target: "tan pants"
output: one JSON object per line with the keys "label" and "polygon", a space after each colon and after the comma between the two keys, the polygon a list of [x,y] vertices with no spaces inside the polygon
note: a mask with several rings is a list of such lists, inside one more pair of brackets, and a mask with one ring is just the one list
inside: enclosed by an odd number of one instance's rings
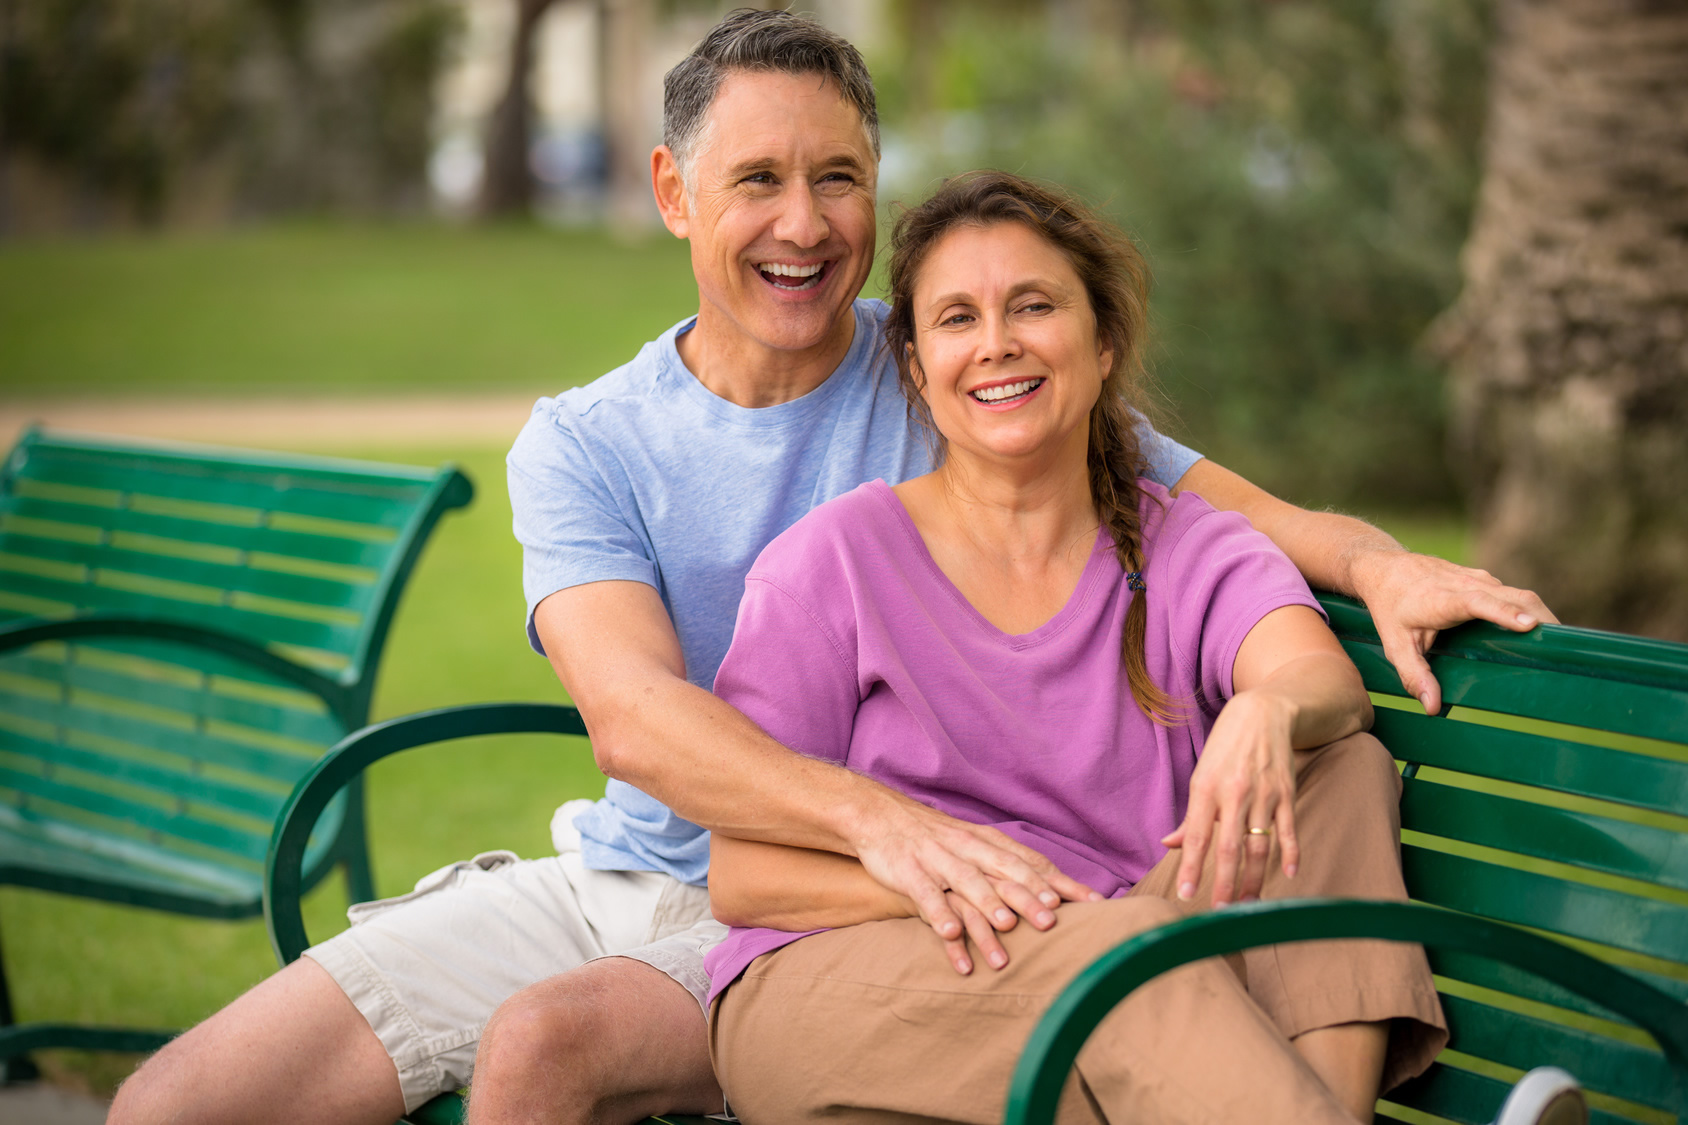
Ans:
{"label": "tan pants", "polygon": [[[1125,899],[1063,905],[1056,926],[1043,934],[1023,923],[1002,937],[1011,963],[1000,972],[981,965],[967,978],[954,973],[929,927],[915,919],[869,923],[812,936],[759,958],[715,1004],[711,1025],[711,1052],[729,1102],[747,1125],[775,1125],[808,1120],[896,1122],[1000,1122],[1012,1072],[1034,1025],[1057,994],[1094,958],[1137,932],[1177,919],[1211,900],[1211,861],[1192,905],[1171,902],[1179,852],[1172,852]],[[1137,990],[1101,1024],[1081,1053],[1059,1116],[1066,1123],[1352,1122],[1289,1042],[1306,1031],[1349,1022],[1394,1020],[1385,1088],[1424,1070],[1447,1038],[1426,959],[1418,946],[1376,941],[1294,943],[1181,967]],[[1297,878],[1283,878],[1274,848],[1264,898],[1327,896],[1404,900],[1399,859],[1399,779],[1387,752],[1370,735],[1357,735],[1320,750],[1299,775],[1295,818],[1303,854]]]}

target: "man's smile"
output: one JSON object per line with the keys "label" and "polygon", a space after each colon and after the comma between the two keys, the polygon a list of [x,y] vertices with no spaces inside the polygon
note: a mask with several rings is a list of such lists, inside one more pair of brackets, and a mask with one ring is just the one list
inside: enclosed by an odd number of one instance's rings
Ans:
{"label": "man's smile", "polygon": [[801,292],[816,288],[822,284],[831,271],[834,261],[827,260],[804,264],[793,264],[774,262],[762,262],[757,264],[756,269],[765,282],[780,290],[791,292]]}

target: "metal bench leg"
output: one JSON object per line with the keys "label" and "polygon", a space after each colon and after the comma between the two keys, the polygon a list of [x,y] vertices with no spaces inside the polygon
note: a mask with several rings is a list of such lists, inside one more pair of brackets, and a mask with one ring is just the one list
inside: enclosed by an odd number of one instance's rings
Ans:
{"label": "metal bench leg", "polygon": [[[0,1060],[0,1085],[10,1085],[39,1079],[39,1069],[25,1053]],[[3,950],[0,948],[0,1028],[7,1028],[15,1025],[15,1018],[5,972]]]}

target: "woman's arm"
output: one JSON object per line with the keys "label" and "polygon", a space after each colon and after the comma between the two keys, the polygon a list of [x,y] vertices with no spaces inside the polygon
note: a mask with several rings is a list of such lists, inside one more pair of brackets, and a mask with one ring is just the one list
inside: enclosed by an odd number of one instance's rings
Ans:
{"label": "woman's arm", "polygon": [[[830,852],[743,840],[712,834],[709,885],[712,912],[717,920],[731,926],[758,926],[794,932],[845,926],[871,921],[920,916],[912,900],[883,886],[854,858]],[[973,971],[967,938],[971,939],[985,962],[998,970],[1008,963],[996,929],[1010,930],[1018,919],[1009,911],[993,927],[982,914],[953,892],[947,892],[948,905],[962,919],[965,937],[944,940],[946,955],[958,973],[965,975]],[[1043,909],[1032,921],[1042,930],[1055,923],[1054,912]]]}
{"label": "woman's arm", "polygon": [[1241,645],[1232,668],[1234,694],[1216,720],[1191,781],[1190,803],[1182,825],[1161,842],[1184,850],[1178,877],[1179,897],[1192,897],[1210,843],[1216,860],[1214,904],[1259,895],[1271,838],[1249,829],[1276,829],[1285,874],[1293,877],[1300,857],[1292,813],[1299,754],[1371,727],[1372,707],[1359,674],[1317,612],[1304,606],[1287,606],[1269,613],[1254,626]]}
{"label": "woman's arm", "polygon": [[878,883],[855,858],[831,852],[733,838],[716,834],[711,836],[709,887],[712,914],[726,926],[763,927],[793,932],[840,927],[869,921],[916,916],[912,901]]}

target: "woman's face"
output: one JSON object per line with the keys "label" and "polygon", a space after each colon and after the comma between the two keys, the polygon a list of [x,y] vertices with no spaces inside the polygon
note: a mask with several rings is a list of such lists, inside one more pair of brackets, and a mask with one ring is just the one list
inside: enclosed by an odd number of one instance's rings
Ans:
{"label": "woman's face", "polygon": [[915,328],[913,366],[936,426],[949,444],[951,458],[959,451],[992,460],[1042,460],[1076,452],[1081,462],[1088,442],[1088,417],[1112,363],[1112,350],[1100,341],[1087,291],[1063,251],[1018,222],[1001,222],[985,227],[960,227],[947,234],[932,248],[918,274],[911,301]]}

